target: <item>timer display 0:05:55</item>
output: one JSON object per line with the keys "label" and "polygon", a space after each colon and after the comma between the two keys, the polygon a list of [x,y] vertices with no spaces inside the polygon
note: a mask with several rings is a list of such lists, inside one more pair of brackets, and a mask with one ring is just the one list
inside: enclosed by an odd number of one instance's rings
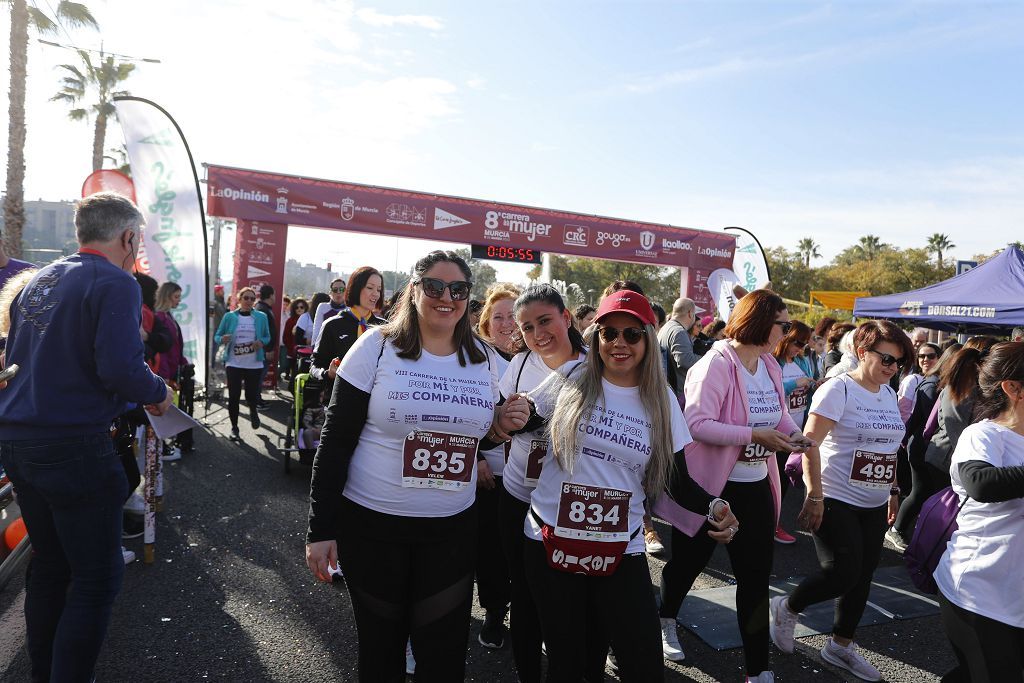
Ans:
{"label": "timer display 0:05:55", "polygon": [[541,252],[535,249],[493,245],[473,245],[472,250],[472,254],[473,258],[479,258],[495,260],[520,262],[527,263],[538,263],[541,259]]}

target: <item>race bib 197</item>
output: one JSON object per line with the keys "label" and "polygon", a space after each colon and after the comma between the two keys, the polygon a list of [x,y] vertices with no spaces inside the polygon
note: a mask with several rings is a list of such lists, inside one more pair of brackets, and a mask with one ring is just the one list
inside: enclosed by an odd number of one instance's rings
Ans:
{"label": "race bib 197", "polygon": [[557,520],[554,531],[555,535],[566,538],[575,538],[607,542],[628,541],[630,536],[628,528],[629,506],[631,495],[630,491],[565,482],[560,496]]}
{"label": "race bib 197", "polygon": [[860,450],[856,450],[854,454],[849,483],[855,486],[874,490],[889,489],[894,481],[897,461],[897,453],[881,454]]}
{"label": "race bib 197", "polygon": [[790,411],[797,411],[804,408],[807,404],[807,400],[808,396],[806,392],[801,390],[793,393],[789,397],[789,404],[788,406]]}
{"label": "race bib 197", "polygon": [[459,490],[469,487],[475,468],[475,462],[479,439],[475,437],[441,432],[421,431],[413,431],[404,440],[402,483],[402,487]]}

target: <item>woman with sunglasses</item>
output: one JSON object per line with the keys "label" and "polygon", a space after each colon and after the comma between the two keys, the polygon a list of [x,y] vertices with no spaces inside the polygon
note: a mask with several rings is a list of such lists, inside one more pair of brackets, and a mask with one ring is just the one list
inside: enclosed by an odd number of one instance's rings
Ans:
{"label": "woman with sunglasses", "polygon": [[960,666],[945,676],[942,680],[1020,681],[1024,672],[1024,594],[1020,589],[1021,567],[1024,559],[1024,382],[1024,342],[1004,342],[993,346],[980,370],[977,422],[965,428],[952,457],[952,487],[963,502],[957,518],[958,524],[933,575],[938,588],[943,625]]}
{"label": "woman with sunglasses", "polygon": [[901,414],[906,422],[913,412],[916,403],[917,389],[924,378],[929,375],[931,370],[937,363],[940,352],[938,345],[926,341],[917,348],[911,369],[902,379],[897,392]]}
{"label": "woman with sunglasses", "polygon": [[896,482],[897,453],[905,432],[896,394],[888,384],[894,375],[910,363],[914,347],[905,333],[889,321],[867,321],[857,328],[853,341],[858,363],[854,370],[826,381],[814,394],[805,434],[821,446],[807,449],[802,462],[807,496],[799,516],[802,527],[812,533],[822,571],[805,579],[788,595],[771,599],[771,638],[784,653],[794,652],[793,634],[798,614],[813,604],[835,599],[835,614],[832,634],[821,651],[822,659],[868,681],[882,680],[879,672],[857,650],[852,638],[866,605],[872,577],[880,557],[885,531],[894,520],[900,502]]}
{"label": "woman with sunglasses", "polygon": [[[790,329],[774,348],[773,353],[782,370],[783,386],[790,416],[799,428],[803,427],[810,396],[815,387],[813,361],[805,355],[811,335],[811,329],[801,321],[793,321]],[[784,469],[791,452],[783,450],[776,453],[777,464],[780,472],[781,499],[784,499],[790,484],[789,478]],[[780,522],[775,531],[775,542],[786,545],[795,543],[796,538],[786,532]]]}
{"label": "woman with sunglasses", "polygon": [[[506,558],[511,587],[511,635],[513,654],[519,679],[522,683],[538,683],[541,679],[542,634],[536,607],[527,582],[523,561],[524,545],[523,525],[529,507],[530,497],[537,483],[548,449],[548,440],[542,424],[537,429],[518,432],[504,445],[503,454],[506,459],[498,488],[498,534]],[[502,400],[535,390],[555,371],[566,375],[585,358],[586,347],[559,292],[548,284],[533,285],[516,299],[510,312],[516,321],[526,349],[513,357],[499,384]],[[602,652],[592,658],[591,673],[603,672],[605,656]]]}
{"label": "woman with sunglasses", "polygon": [[387,322],[374,313],[382,293],[383,280],[379,270],[364,265],[353,272],[344,291],[344,308],[324,321],[314,349],[310,373],[316,380],[327,381],[326,387],[329,393],[331,384],[335,379],[340,362],[358,338],[370,328]]}
{"label": "woman with sunglasses", "polygon": [[336,278],[330,284],[330,293],[327,301],[318,305],[313,311],[312,320],[313,326],[309,344],[314,345],[318,342],[320,331],[325,321],[340,313],[346,306],[345,302],[346,282],[341,278]]}
{"label": "woman with sunglasses", "polygon": [[[768,290],[756,290],[739,299],[725,330],[727,340],[719,341],[687,374],[685,389],[685,416],[695,442],[686,450],[686,465],[696,482],[709,492],[727,499],[744,528],[727,547],[737,584],[737,619],[743,643],[747,680],[763,683],[774,679],[770,669],[767,609],[775,537],[781,506],[781,484],[774,454],[780,451],[798,452],[808,445],[789,414],[780,365],[770,353],[791,330],[788,311],[781,297]],[[672,525],[672,558],[663,569],[661,582],[663,647],[666,657],[678,661],[684,658],[676,632],[676,619],[685,596],[716,548],[708,533],[707,520],[664,498],[655,503],[654,513]]]}
{"label": "woman with sunglasses", "polygon": [[[599,304],[590,352],[577,372],[559,371],[532,393],[538,417],[548,417],[549,452],[544,458],[525,523],[524,569],[540,616],[548,658],[547,681],[583,681],[596,654],[602,658],[607,648],[592,636],[594,628],[613,644],[622,681],[663,681],[664,671],[659,644],[657,610],[652,592],[642,530],[645,500],[669,492],[680,503],[702,515],[715,514],[714,538],[727,543],[739,528],[726,503],[706,493],[689,477],[681,451],[690,439],[679,405],[666,384],[654,325],[656,317],[646,297],[626,290],[611,293]],[[570,319],[558,317],[553,325],[567,324]],[[525,337],[538,333],[524,329]]]}
{"label": "woman with sunglasses", "polygon": [[231,427],[231,440],[239,440],[238,418],[240,397],[244,383],[246,402],[250,409],[250,420],[253,429],[259,429],[261,425],[257,404],[260,398],[260,376],[264,362],[264,347],[272,341],[267,316],[253,307],[258,297],[252,287],[244,287],[237,294],[239,305],[237,309],[225,314],[215,334],[220,343],[227,346],[226,371],[229,400],[229,416]]}
{"label": "woman with sunglasses", "polygon": [[[461,681],[464,677],[476,548],[475,490],[477,446],[494,421],[498,379],[493,351],[477,339],[470,326],[467,302],[472,287],[471,272],[465,261],[454,252],[436,251],[417,261],[413,277],[388,325],[368,329],[349,350],[339,368],[313,468],[306,552],[307,565],[318,580],[331,582],[330,566],[340,564],[350,593],[359,639],[359,677],[363,682],[404,680],[406,643],[411,640],[418,680]],[[505,430],[523,426],[528,411],[523,400],[509,402],[501,412]]]}

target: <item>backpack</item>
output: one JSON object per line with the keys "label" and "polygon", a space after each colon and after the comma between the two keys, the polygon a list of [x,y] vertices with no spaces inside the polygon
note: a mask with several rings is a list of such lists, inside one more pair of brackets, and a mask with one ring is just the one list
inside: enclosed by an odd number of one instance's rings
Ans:
{"label": "backpack", "polygon": [[962,503],[951,487],[946,487],[926,500],[919,514],[913,536],[904,553],[904,560],[912,582],[920,591],[935,595],[938,591],[933,575],[951,537],[958,528],[957,517],[967,499],[966,495]]}

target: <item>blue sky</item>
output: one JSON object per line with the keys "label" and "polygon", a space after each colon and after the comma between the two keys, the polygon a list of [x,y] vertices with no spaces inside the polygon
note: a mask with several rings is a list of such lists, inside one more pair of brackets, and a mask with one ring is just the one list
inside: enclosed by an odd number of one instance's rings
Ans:
{"label": "blue sky", "polygon": [[[899,246],[921,246],[931,232],[948,232],[960,257],[991,251],[1024,234],[1024,87],[1024,3],[582,2],[376,2],[179,0],[159,14],[155,3],[92,0],[109,51],[161,58],[163,64],[141,66],[129,84],[134,93],[157,101],[175,115],[201,161],[713,229],[739,224],[754,231],[765,245],[794,247],[801,237],[814,236],[828,258],[869,232]],[[67,121],[59,105],[46,102],[58,79],[51,66],[73,55],[33,44],[30,57],[28,197],[72,198],[88,171],[90,127]],[[421,243],[295,230],[290,253],[301,260],[357,266],[370,248],[388,267],[406,267],[429,246]],[[94,47],[96,34],[76,32],[61,38]],[[526,269],[512,266],[502,273],[517,279]]]}

